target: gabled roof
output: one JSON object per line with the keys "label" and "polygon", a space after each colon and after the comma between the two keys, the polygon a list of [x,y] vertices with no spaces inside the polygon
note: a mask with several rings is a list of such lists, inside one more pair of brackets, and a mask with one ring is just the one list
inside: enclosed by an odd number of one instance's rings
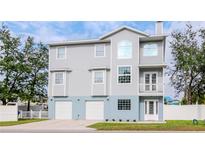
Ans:
{"label": "gabled roof", "polygon": [[124,27],[121,27],[110,32],[104,35],[99,38],[101,40],[106,38],[114,34],[119,32],[120,31],[124,30],[128,30],[138,34],[140,34],[144,36],[147,36],[148,38],[149,34],[143,32],[135,29],[127,26],[122,26]]}

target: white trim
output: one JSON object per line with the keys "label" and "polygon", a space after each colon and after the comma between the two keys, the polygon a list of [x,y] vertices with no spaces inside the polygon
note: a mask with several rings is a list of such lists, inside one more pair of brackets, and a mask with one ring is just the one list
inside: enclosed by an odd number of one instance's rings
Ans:
{"label": "white trim", "polygon": [[106,74],[107,74],[105,69],[104,71],[104,95],[106,95],[106,90],[107,92],[106,85],[107,84],[106,82],[107,78],[106,80],[107,76]]}
{"label": "white trim", "polygon": [[135,29],[128,26],[122,26],[124,27],[119,27],[119,28],[112,31],[104,35],[99,38],[101,40],[109,36],[113,35],[113,34],[118,32],[124,29],[126,29],[134,32],[148,37],[150,35],[148,34],[143,32]]}
{"label": "white trim", "polygon": [[[117,59],[132,59],[133,57],[133,42],[129,40],[122,40],[118,42],[117,45]],[[130,42],[131,44],[131,51],[132,49],[131,53],[131,57],[119,57],[119,53],[118,55],[119,50],[119,46],[121,42],[125,42],[124,41]]]}
{"label": "white trim", "polygon": [[162,41],[162,61],[164,64],[164,41]]}
{"label": "white trim", "polygon": [[67,79],[67,72],[64,72],[64,76],[63,74],[64,78],[64,96],[66,96],[66,89],[67,81],[66,83]]}
{"label": "white trim", "polygon": [[[51,76],[52,88],[52,96],[54,96],[54,87],[57,86],[65,86],[63,87],[64,91],[63,93],[64,95],[62,96],[66,96],[66,72],[54,72],[50,74],[52,75]],[[56,73],[63,73],[63,83],[61,84],[57,84],[55,83]]]}
{"label": "white trim", "polygon": [[137,54],[138,58],[138,65],[140,65],[140,57],[141,55],[140,50],[141,52],[140,48],[141,42],[140,44],[139,37],[137,37],[138,43],[138,52],[137,50],[138,56]]}
{"label": "white trim", "polygon": [[[61,47],[56,47],[56,60],[63,60],[67,59],[67,47],[65,46],[59,46]],[[58,58],[58,49],[60,48],[64,48],[65,53],[64,58]]]}
{"label": "white trim", "polygon": [[[147,92],[158,92],[158,72],[150,72],[148,71],[143,73],[144,81],[144,90],[145,94]],[[147,85],[150,85],[150,90],[146,90],[146,84],[145,78],[145,74],[149,74],[150,76],[150,83],[148,84]],[[155,85],[155,84],[152,84],[152,74],[156,74],[156,85],[156,90],[153,91],[152,89],[152,85]]]}
{"label": "white trim", "polygon": [[70,40],[64,41],[66,40],[62,41],[53,41],[48,43],[48,45],[53,46],[57,46],[61,45],[62,46],[67,45],[80,44],[93,43],[91,44],[100,43],[109,43],[109,40],[105,40],[93,39],[84,39],[82,40]]}
{"label": "white trim", "polygon": [[140,55],[141,57],[140,48],[140,44],[141,46],[140,42],[139,37],[137,37],[138,47],[137,55],[138,57],[138,62],[137,66],[138,64],[137,69],[137,95],[139,95],[140,91],[140,66],[139,68],[140,62]]}
{"label": "white trim", "polygon": [[[132,65],[117,65],[117,85],[127,85],[132,84]],[[120,83],[118,82],[119,72],[119,67],[130,67],[130,83]]]}
{"label": "white trim", "polygon": [[50,89],[52,85],[51,86],[52,83],[51,78],[52,80],[50,69],[50,46],[48,46],[48,94],[47,95],[49,99],[49,96],[52,96],[52,89]]}
{"label": "white trim", "polygon": [[113,52],[112,46],[113,48],[112,43],[112,37],[110,40],[110,74],[109,79],[110,77],[110,84],[109,82],[110,86],[109,92],[110,90],[109,94],[110,93],[111,96],[112,94],[112,60],[113,62],[112,55],[112,50]]}
{"label": "white trim", "polygon": [[[55,72],[54,75],[54,85],[56,86],[65,85],[65,72]],[[56,74],[58,73],[62,73],[63,75],[63,83],[61,84],[56,84],[55,80],[56,82]]]}
{"label": "white trim", "polygon": [[164,120],[164,97],[165,90],[164,79],[165,75],[164,77],[164,68],[162,68],[162,79],[163,89],[162,96],[163,94],[162,98],[162,102],[163,104],[162,105],[163,109],[163,113],[161,114],[163,114],[162,118],[163,118],[162,120]]}
{"label": "white trim", "polygon": [[[97,58],[102,58],[106,57],[106,45],[104,44],[95,44],[94,49],[94,57]],[[96,46],[98,45],[103,45],[104,47],[104,52],[103,56],[97,56],[96,52],[97,50],[96,51],[97,47]]]}
{"label": "white trim", "polygon": [[168,66],[164,63],[160,64],[140,64],[139,67],[142,68],[155,68],[164,67]]}
{"label": "white trim", "polygon": [[[91,73],[92,80],[91,83],[92,83],[91,86],[91,95],[94,95],[94,89],[93,91],[94,87],[93,89],[94,85],[104,85],[103,88],[103,94],[106,95],[106,83],[107,85],[106,80],[106,70],[93,70]],[[101,83],[97,83],[93,82],[95,81],[95,72],[102,72],[103,74],[103,82]]]}
{"label": "white trim", "polygon": [[[92,71],[93,76],[92,74],[92,84],[95,85],[99,85],[100,84],[100,85],[105,83],[105,71],[103,70],[96,70]],[[103,74],[103,82],[102,83],[95,83],[95,73],[98,72],[102,72]]]}
{"label": "white trim", "polygon": [[[144,120],[153,120],[159,120],[159,99],[145,99],[144,102]],[[151,115],[148,114],[149,110],[149,106],[147,103],[147,114],[145,114],[145,102],[149,102],[152,101],[154,102],[153,106],[154,104],[154,113],[155,114]],[[158,113],[156,113],[156,102],[158,102],[158,108],[157,109]],[[153,116],[153,119],[152,118],[150,119],[149,119],[151,117],[152,115]],[[146,116],[148,116],[150,116],[150,117],[148,117],[148,119],[147,118]]]}

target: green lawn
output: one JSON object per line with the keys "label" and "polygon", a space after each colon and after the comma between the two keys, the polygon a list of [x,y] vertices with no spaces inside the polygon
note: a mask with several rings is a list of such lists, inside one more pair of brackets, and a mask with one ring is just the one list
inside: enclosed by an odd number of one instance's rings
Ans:
{"label": "green lawn", "polygon": [[16,125],[29,123],[42,121],[47,119],[20,119],[17,121],[10,121],[0,122],[0,127],[3,126],[11,126]]}
{"label": "green lawn", "polygon": [[198,125],[194,125],[191,120],[169,120],[165,122],[167,123],[155,124],[142,124],[132,123],[114,122],[104,122],[96,123],[92,125],[88,126],[88,127],[98,129],[96,130],[101,130],[118,131],[122,130],[139,131],[137,130],[146,131],[205,131],[205,122],[200,120]]}

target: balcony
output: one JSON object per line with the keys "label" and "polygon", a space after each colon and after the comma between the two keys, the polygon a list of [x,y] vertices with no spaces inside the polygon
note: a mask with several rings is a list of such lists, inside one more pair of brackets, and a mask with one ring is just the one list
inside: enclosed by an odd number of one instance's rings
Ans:
{"label": "balcony", "polygon": [[155,84],[151,84],[139,83],[139,95],[144,96],[162,96],[163,94],[163,85],[165,84],[161,83]]}

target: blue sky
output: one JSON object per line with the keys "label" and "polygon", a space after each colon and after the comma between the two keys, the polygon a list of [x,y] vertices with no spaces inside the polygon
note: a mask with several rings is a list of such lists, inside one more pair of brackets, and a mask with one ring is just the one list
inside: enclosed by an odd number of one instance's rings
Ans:
{"label": "blue sky", "polygon": [[[50,22],[52,21],[36,22],[29,21],[23,22],[19,21],[11,21],[9,22],[4,22],[9,28],[12,31],[13,35],[22,36],[23,38],[29,36],[33,36],[36,41],[41,41],[45,43],[57,41],[67,40],[88,39],[94,39],[99,37],[117,28],[125,25],[145,32],[149,34],[155,34],[155,21],[105,21],[107,22],[101,21],[84,21]],[[177,21],[173,22],[167,20],[164,24],[164,33],[168,35],[166,46],[166,57],[165,61],[169,66],[172,60],[171,51],[169,47],[170,36],[169,36],[172,31],[177,30],[183,30],[186,26],[187,23],[192,24],[193,28],[196,29],[203,27],[205,27],[205,22],[181,22]],[[170,85],[169,79],[166,75],[165,80],[165,95],[175,96],[174,89]]]}
{"label": "blue sky", "polygon": [[[102,35],[119,27],[122,26],[126,25],[151,34],[154,34],[155,26],[155,22],[151,21],[142,22],[138,21],[125,21],[111,22],[113,21],[105,22],[98,22],[100,21],[95,22],[89,21],[85,22],[79,21],[71,22],[31,22],[25,21],[27,22],[5,22],[5,23],[11,30],[11,31],[17,35],[25,36],[29,35],[34,36],[37,41],[42,41],[46,43],[52,41],[68,40],[85,39],[97,38]],[[164,29],[168,29],[171,23],[172,22],[164,22]]]}

